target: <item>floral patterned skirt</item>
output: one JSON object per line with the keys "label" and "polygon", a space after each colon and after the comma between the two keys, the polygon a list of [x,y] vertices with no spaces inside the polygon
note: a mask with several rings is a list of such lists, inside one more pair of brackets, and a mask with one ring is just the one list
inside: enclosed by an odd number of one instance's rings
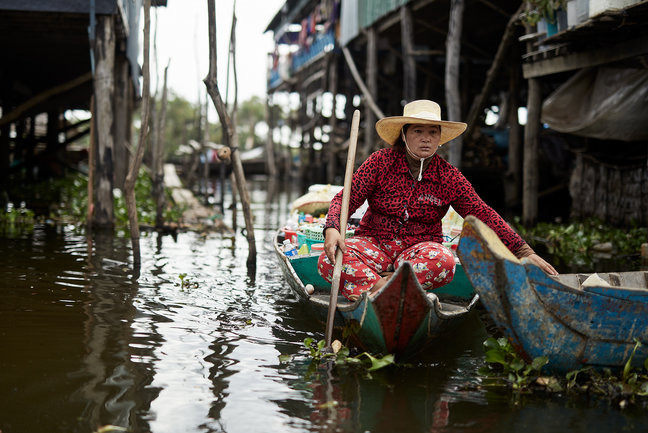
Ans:
{"label": "floral patterned skirt", "polygon": [[[455,268],[455,260],[451,251],[439,243],[428,241],[406,247],[399,238],[388,241],[382,241],[374,237],[356,236],[345,240],[347,251],[343,256],[343,263],[340,282],[340,292],[348,299],[354,299],[363,292],[371,289],[380,278],[382,273],[393,271],[406,261],[412,265],[419,282],[424,289],[435,289],[451,282],[454,276]],[[318,271],[329,283],[332,279],[334,267],[323,252],[318,260]]]}

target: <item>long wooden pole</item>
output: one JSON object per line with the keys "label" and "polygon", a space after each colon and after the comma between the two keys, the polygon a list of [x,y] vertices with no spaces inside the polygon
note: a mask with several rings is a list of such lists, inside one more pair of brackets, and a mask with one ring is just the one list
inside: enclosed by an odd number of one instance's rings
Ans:
{"label": "long wooden pole", "polygon": [[520,16],[527,2],[523,2],[519,9],[510,17],[499,45],[495,56],[487,74],[485,82],[479,95],[474,99],[469,111],[466,122],[468,126],[466,132],[462,135],[465,137],[471,137],[477,124],[477,121],[481,111],[484,107],[487,99],[489,97],[497,77],[501,68],[505,63],[506,58],[509,53],[508,49],[513,42],[516,34],[516,26],[520,20]]}
{"label": "long wooden pole", "polygon": [[[451,0],[448,31],[446,42],[445,94],[447,106],[448,120],[455,121],[461,121],[461,101],[459,85],[460,75],[461,36],[462,32],[464,5],[464,0]],[[457,168],[461,168],[461,161],[463,141],[461,135],[454,140],[452,145],[449,150],[449,162]]]}
{"label": "long wooden pole", "polygon": [[[223,133],[227,135],[227,142],[229,146],[236,146],[235,136],[235,123],[227,112],[226,106],[221,96],[217,79],[216,23],[216,9],[214,0],[207,0],[208,10],[209,48],[209,69],[207,77],[203,81],[207,89],[209,95],[216,109],[223,128]],[[256,267],[256,249],[254,231],[250,206],[250,201],[243,169],[238,151],[233,151],[231,155],[233,172],[236,182],[243,210],[246,228],[246,237],[248,241],[249,249],[249,253],[247,263],[249,269]]]}
{"label": "long wooden pole", "polygon": [[[348,150],[345,175],[340,218],[340,232],[343,239],[345,238],[348,219],[350,195],[351,189],[352,177],[354,170],[360,115],[359,110],[355,110],[352,119],[349,147]],[[342,249],[338,248],[336,254],[336,259],[331,286],[330,299],[326,327],[325,337],[326,347],[331,348],[333,326],[335,314],[337,307],[337,300],[340,282],[343,257]]]}
{"label": "long wooden pole", "polygon": [[141,264],[140,243],[140,231],[137,212],[135,186],[140,168],[142,163],[149,134],[150,106],[150,65],[149,61],[150,43],[150,0],[144,0],[143,58],[142,73],[143,80],[142,85],[141,122],[138,147],[134,155],[131,155],[130,160],[129,169],[124,183],[125,197],[129,222],[132,247],[133,251],[133,263],[135,268],[139,269]]}
{"label": "long wooden pole", "polygon": [[384,114],[380,109],[374,100],[372,95],[362,79],[362,78],[352,57],[352,56],[347,47],[343,47],[342,50],[345,60],[354,79],[359,88],[364,96],[369,107],[379,119],[386,116]]}

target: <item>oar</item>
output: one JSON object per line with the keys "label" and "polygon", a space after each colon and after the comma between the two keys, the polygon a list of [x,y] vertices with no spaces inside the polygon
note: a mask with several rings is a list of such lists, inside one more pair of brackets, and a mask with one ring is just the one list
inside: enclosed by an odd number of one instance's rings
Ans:
{"label": "oar", "polygon": [[[345,239],[347,225],[352,177],[354,169],[356,149],[358,134],[360,114],[359,110],[355,110],[352,119],[350,138],[347,159],[341,208],[340,223],[340,232],[343,240]],[[342,250],[339,247],[336,252],[335,263],[331,285],[330,299],[325,334],[326,349],[331,349],[333,327],[337,304],[337,300],[341,275],[343,256]]]}

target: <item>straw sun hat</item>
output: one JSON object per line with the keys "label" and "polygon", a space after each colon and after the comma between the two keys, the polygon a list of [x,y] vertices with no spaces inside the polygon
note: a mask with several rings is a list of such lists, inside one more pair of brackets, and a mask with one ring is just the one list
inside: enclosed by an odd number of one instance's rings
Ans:
{"label": "straw sun hat", "polygon": [[439,125],[441,129],[440,145],[445,143],[457,137],[463,133],[467,127],[467,123],[441,120],[441,108],[437,103],[429,100],[415,100],[405,105],[403,111],[403,116],[393,116],[380,119],[376,124],[376,130],[379,136],[386,142],[393,145],[399,136],[402,128],[406,124],[420,124]]}

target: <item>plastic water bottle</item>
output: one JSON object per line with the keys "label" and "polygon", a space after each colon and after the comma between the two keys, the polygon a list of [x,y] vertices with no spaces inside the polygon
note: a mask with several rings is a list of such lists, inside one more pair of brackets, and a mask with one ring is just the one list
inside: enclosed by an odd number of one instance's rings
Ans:
{"label": "plastic water bottle", "polygon": [[296,256],[298,252],[294,245],[290,242],[291,241],[287,239],[283,241],[283,250],[284,254],[288,257]]}

